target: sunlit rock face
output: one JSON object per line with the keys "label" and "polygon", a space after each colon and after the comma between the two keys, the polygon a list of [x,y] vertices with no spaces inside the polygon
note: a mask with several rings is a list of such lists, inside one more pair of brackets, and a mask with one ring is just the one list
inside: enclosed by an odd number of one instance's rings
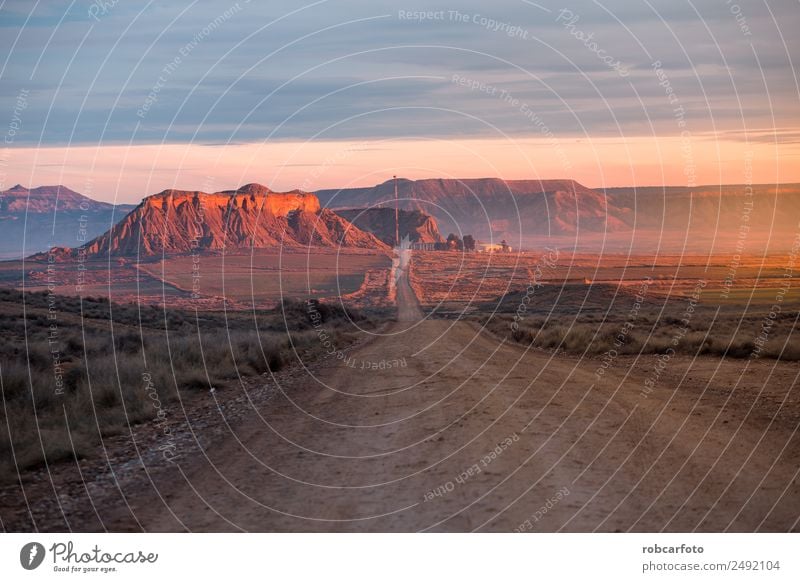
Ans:
{"label": "sunlit rock face", "polygon": [[[121,256],[145,256],[159,254],[177,254],[198,251],[215,251],[240,249],[312,246],[334,247],[338,246],[384,250],[387,246],[371,234],[355,227],[345,219],[328,210],[321,209],[319,201],[314,194],[298,191],[278,193],[258,184],[249,184],[237,190],[212,193],[194,191],[168,190],[148,197],[118,224],[86,245],[85,252],[88,256],[112,255]],[[75,252],[65,248],[60,254],[67,256]]]}

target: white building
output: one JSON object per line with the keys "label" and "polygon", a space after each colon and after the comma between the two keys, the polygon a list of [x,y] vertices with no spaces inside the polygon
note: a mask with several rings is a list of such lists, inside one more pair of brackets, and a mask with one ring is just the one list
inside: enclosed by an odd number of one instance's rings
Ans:
{"label": "white building", "polygon": [[476,245],[476,251],[483,253],[496,253],[503,252],[505,253],[512,252],[512,247],[506,244],[502,243],[488,243],[478,242]]}

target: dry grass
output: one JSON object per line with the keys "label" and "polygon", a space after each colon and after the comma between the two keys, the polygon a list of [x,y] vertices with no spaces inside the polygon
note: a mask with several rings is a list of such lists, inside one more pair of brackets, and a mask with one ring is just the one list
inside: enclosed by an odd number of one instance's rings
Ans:
{"label": "dry grass", "polygon": [[[669,300],[662,314],[662,305],[649,303],[643,306],[631,329],[620,339],[620,332],[626,322],[630,303],[623,298],[601,313],[560,312],[557,308],[550,316],[538,314],[521,318],[513,330],[514,315],[502,311],[487,320],[487,325],[495,334],[543,349],[561,350],[578,355],[597,356],[614,349],[620,354],[663,354],[671,350],[678,354],[739,358],[749,358],[753,356],[764,315],[756,310],[749,314],[733,308],[721,309],[714,320],[715,308],[701,305],[686,327],[676,313],[684,307],[682,302]],[[758,357],[794,361],[800,360],[800,347],[795,326],[798,311],[794,310],[779,314]]]}
{"label": "dry grass", "polygon": [[292,253],[272,253],[262,250],[252,256],[248,254],[203,255],[199,264],[192,256],[176,256],[160,262],[143,263],[140,268],[156,279],[166,281],[188,292],[192,291],[197,267],[202,275],[199,293],[212,296],[224,296],[230,300],[241,301],[247,304],[271,304],[284,296],[305,297],[334,297],[356,292],[364,280],[365,273],[371,269],[388,269],[392,263],[384,254],[349,251],[333,252],[320,250],[310,254],[302,252]]}
{"label": "dry grass", "polygon": [[[800,361],[800,345],[797,341],[797,307],[785,303],[783,311],[777,314],[760,351],[756,350],[756,342],[769,309],[759,305],[747,308],[743,305],[713,303],[714,294],[709,292],[706,302],[698,303],[687,324],[683,322],[687,305],[686,298],[649,297],[642,305],[635,317],[630,316],[633,297],[630,291],[615,293],[612,287],[596,286],[591,290],[552,288],[542,287],[531,304],[532,309],[514,323],[514,311],[520,303],[520,294],[511,294],[499,304],[496,314],[488,319],[487,326],[496,334],[538,348],[561,350],[580,355],[597,356],[616,349],[619,354],[664,354],[671,350],[678,354],[739,358],[761,357],[792,361]],[[633,325],[619,338],[626,322]]]}
{"label": "dry grass", "polygon": [[[2,407],[0,411],[0,475],[15,479],[16,471],[93,454],[101,438],[127,431],[129,425],[150,421],[158,414],[155,397],[162,408],[175,400],[183,392],[235,386],[239,378],[279,371],[286,363],[291,349],[322,351],[304,303],[289,300],[275,310],[246,314],[190,313],[136,305],[119,305],[100,299],[51,296],[52,313],[45,293],[28,293],[24,296],[16,290],[0,290],[0,378],[2,382]],[[347,318],[361,319],[360,325],[369,324],[361,315],[323,304],[318,308],[327,329],[341,345],[347,342]]]}

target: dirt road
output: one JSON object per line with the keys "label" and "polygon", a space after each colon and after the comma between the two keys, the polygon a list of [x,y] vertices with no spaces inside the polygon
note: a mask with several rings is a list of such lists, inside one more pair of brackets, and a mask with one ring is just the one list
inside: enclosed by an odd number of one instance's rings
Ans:
{"label": "dirt road", "polygon": [[[386,332],[363,343],[347,360],[333,358],[280,383],[275,395],[206,447],[204,453],[184,457],[174,470],[153,474],[154,486],[124,487],[129,509],[103,510],[103,526],[111,530],[274,531],[585,531],[797,530],[800,501],[797,407],[784,404],[797,382],[798,367],[753,361],[742,375],[743,363],[675,358],[647,398],[641,392],[653,361],[616,360],[599,381],[594,374],[600,362],[536,352],[503,342],[465,321],[425,320],[405,276],[398,280],[399,321]],[[761,391],[766,374],[774,375],[768,386],[785,387]]]}

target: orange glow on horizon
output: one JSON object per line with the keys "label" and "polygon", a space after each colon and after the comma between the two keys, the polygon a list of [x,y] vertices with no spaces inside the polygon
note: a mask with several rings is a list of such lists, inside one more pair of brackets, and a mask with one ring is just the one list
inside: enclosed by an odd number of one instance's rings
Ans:
{"label": "orange glow on horizon", "polygon": [[7,150],[5,171],[0,188],[5,190],[18,182],[26,186],[62,184],[95,199],[130,203],[168,188],[209,191],[232,189],[249,182],[257,182],[279,191],[371,186],[389,180],[393,174],[409,179],[436,178],[573,179],[589,187],[779,183],[800,182],[799,145],[695,137],[689,142],[678,137],[656,138],[652,137],[556,140],[443,139],[287,142],[214,146],[192,144],[15,148]]}

